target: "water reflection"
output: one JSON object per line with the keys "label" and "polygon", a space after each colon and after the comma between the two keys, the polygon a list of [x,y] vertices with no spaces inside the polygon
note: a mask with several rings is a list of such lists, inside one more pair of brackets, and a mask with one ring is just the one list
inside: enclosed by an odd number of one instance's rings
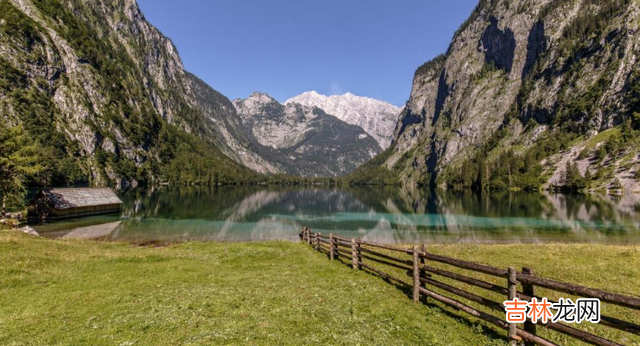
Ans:
{"label": "water reflection", "polygon": [[70,231],[65,233],[61,238],[70,239],[108,239],[111,235],[118,227],[123,221],[116,221],[102,224],[97,224],[89,226],[75,228]]}
{"label": "water reflection", "polygon": [[297,189],[243,187],[191,188],[166,188],[133,192],[123,195],[124,206],[121,216],[105,216],[34,226],[42,235],[53,237],[74,237],[119,240],[139,243],[193,240],[202,241],[231,241],[298,240],[298,232],[304,225],[322,233],[330,233],[384,243],[480,243],[553,242],[640,243],[640,215],[638,208],[640,197],[632,195],[620,197],[524,193],[483,194],[389,188]]}

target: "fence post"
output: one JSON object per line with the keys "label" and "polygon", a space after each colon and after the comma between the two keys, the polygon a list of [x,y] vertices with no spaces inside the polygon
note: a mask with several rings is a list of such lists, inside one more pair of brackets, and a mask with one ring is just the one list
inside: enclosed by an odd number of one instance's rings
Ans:
{"label": "fence post", "polygon": [[[536,336],[536,324],[532,323],[530,320],[526,320],[524,324],[524,330]],[[523,284],[523,293],[531,297],[535,297],[534,286],[530,284]],[[534,270],[530,268],[522,267],[522,273],[530,275],[534,275]],[[529,342],[525,342],[525,346],[535,346],[535,343]]]}
{"label": "fence post", "polygon": [[359,257],[357,253],[357,247],[355,238],[352,238],[351,241],[352,262],[352,266],[354,270],[359,268]]}
{"label": "fence post", "polygon": [[362,268],[361,264],[362,262],[362,255],[361,246],[362,248],[361,239],[359,238],[357,239],[356,240],[356,251],[358,262],[358,269],[361,270]]}
{"label": "fence post", "polygon": [[321,247],[321,242],[320,242],[322,234],[323,233],[318,232],[316,235],[316,250],[319,251],[320,251]]}
{"label": "fence post", "polygon": [[334,254],[335,250],[334,239],[333,233],[331,233],[330,236],[330,260],[333,261],[334,259]]}
{"label": "fence post", "polygon": [[[514,267],[508,267],[508,299],[511,300],[515,299],[517,296],[517,273]],[[510,346],[517,346],[518,337],[517,334],[517,323],[509,323],[508,336]]]}
{"label": "fence post", "polygon": [[[421,257],[420,260],[420,264],[422,268],[425,268],[424,271],[425,277],[429,277],[425,267],[426,261],[427,260],[423,257]],[[420,248],[420,252],[426,254],[426,246],[425,244],[421,244]],[[423,301],[426,305],[428,298],[425,294],[423,297]],[[425,281],[424,286],[424,288],[427,289],[427,285]]]}
{"label": "fence post", "polygon": [[413,259],[413,302],[418,302],[420,298],[420,269],[419,264],[420,266],[419,253],[419,248],[416,244],[412,249]]}

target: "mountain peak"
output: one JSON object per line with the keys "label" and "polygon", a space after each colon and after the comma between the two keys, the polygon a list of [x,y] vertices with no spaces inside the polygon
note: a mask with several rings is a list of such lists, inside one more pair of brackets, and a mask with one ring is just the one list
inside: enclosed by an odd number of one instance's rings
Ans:
{"label": "mountain peak", "polygon": [[[337,176],[352,172],[356,167],[372,158],[381,151],[381,147],[373,137],[369,135],[360,127],[354,126],[324,112],[321,108],[308,106],[294,101],[283,106],[264,93],[253,93],[249,98],[233,102],[243,126],[256,140],[256,149],[276,166],[280,167],[283,173],[308,176]],[[314,92],[308,92],[304,97],[311,99],[321,96]]]}
{"label": "mountain peak", "polygon": [[266,93],[262,92],[254,91],[248,98],[244,99],[237,99],[232,102],[239,114],[243,115],[250,114],[256,114],[260,112],[260,110],[267,106],[274,105],[278,107],[281,107],[277,100],[272,97]]}
{"label": "mountain peak", "polygon": [[350,92],[340,95],[333,95],[329,96],[320,94],[315,91],[307,91],[286,101],[285,105],[296,103],[311,107],[316,107],[321,109],[326,113],[334,116],[350,124],[355,125],[360,127],[377,141],[384,150],[390,145],[397,120],[401,110],[395,106],[383,101],[356,95]]}
{"label": "mountain peak", "polygon": [[248,100],[252,100],[266,102],[271,102],[276,101],[275,99],[265,92],[255,91],[250,94],[250,96],[244,101]]}

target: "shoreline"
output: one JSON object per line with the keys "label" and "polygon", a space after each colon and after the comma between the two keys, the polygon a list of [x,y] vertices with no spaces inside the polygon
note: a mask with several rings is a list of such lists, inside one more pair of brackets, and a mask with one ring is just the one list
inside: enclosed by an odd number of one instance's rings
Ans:
{"label": "shoreline", "polygon": [[[140,240],[130,239],[110,239],[106,237],[86,237],[81,234],[74,236],[59,235],[55,236],[48,235],[49,232],[40,233],[30,225],[26,223],[22,223],[17,226],[9,226],[0,222],[0,231],[10,231],[18,233],[24,233],[33,236],[39,237],[46,240],[57,241],[83,240],[101,243],[117,243],[128,244],[140,247],[150,246],[154,247],[163,246],[169,246],[190,243],[241,244],[259,243],[278,242],[282,241],[294,243],[300,243],[297,236],[289,238],[275,239],[237,240],[190,239],[186,240],[174,239],[144,239]],[[362,240],[368,240],[383,245],[399,247],[410,247],[414,245],[421,245],[443,247],[488,246],[551,246],[555,245],[562,246],[593,246],[628,247],[640,247],[640,242],[628,241],[623,240],[619,241],[581,240],[543,239],[532,238],[530,239],[506,239],[498,237],[493,239],[450,242],[446,241],[400,242],[387,242],[383,240],[372,240],[365,238]],[[72,229],[66,232],[71,232],[77,229]],[[340,233],[335,233],[336,236],[340,236]]]}

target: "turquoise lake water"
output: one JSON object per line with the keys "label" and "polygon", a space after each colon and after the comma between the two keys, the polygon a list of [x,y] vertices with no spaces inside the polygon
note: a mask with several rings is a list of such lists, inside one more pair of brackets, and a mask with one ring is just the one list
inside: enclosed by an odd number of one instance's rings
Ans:
{"label": "turquoise lake water", "polygon": [[121,214],[84,218],[32,226],[45,237],[98,239],[142,243],[185,241],[235,241],[298,240],[298,231],[305,226],[317,231],[383,243],[532,243],[544,242],[635,244],[640,243],[640,196],[631,195],[621,197],[526,193],[511,193],[489,194],[442,192],[426,190],[410,191],[397,188],[381,188],[377,187],[336,189],[302,188],[219,187],[215,188],[161,188],[153,190],[128,192],[120,196],[124,202]]}

